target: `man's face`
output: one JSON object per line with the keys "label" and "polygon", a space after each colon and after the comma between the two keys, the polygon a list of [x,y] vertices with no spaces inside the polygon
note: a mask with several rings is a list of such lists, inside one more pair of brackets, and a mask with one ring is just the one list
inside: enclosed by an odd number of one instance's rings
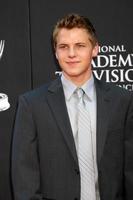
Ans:
{"label": "man's face", "polygon": [[65,76],[69,79],[86,79],[90,78],[91,72],[91,62],[93,57],[97,56],[98,50],[98,45],[93,46],[89,39],[89,35],[85,29],[81,28],[76,28],[70,29],[62,28],[59,32],[57,36],[57,44],[55,49],[56,57],[63,72]]}

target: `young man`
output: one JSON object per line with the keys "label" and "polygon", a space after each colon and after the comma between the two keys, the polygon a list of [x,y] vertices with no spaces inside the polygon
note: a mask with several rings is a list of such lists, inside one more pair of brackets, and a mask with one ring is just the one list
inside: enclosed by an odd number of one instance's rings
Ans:
{"label": "young man", "polygon": [[62,70],[62,75],[54,81],[35,90],[25,94],[20,97],[18,110],[16,118],[15,129],[13,141],[12,170],[12,176],[15,200],[115,200],[133,200],[133,104],[132,93],[112,85],[101,82],[95,79],[92,74],[91,63],[93,57],[97,56],[98,52],[98,43],[95,30],[89,20],[82,16],[75,14],[69,14],[57,22],[53,32],[53,43],[56,57]]}

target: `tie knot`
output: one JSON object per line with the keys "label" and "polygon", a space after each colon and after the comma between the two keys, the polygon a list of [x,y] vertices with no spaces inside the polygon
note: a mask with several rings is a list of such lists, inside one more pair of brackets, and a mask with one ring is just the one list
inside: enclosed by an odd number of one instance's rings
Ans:
{"label": "tie knot", "polygon": [[76,92],[79,99],[83,98],[84,92],[85,91],[81,88],[77,88]]}

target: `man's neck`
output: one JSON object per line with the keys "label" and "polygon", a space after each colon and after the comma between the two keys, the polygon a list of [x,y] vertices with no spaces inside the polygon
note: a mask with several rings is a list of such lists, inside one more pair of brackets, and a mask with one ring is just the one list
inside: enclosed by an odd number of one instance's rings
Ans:
{"label": "man's neck", "polygon": [[76,77],[78,76],[71,76],[71,77],[66,75],[66,73],[62,72],[65,78],[70,81],[78,87],[80,87],[86,83],[91,77],[92,76],[92,72],[87,74],[84,76]]}

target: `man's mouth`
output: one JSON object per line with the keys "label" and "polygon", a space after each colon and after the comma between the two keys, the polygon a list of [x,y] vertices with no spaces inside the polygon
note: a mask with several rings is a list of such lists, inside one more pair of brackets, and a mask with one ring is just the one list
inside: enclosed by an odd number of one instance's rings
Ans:
{"label": "man's mouth", "polygon": [[77,64],[81,62],[79,61],[67,61],[66,63],[71,65],[72,64]]}

